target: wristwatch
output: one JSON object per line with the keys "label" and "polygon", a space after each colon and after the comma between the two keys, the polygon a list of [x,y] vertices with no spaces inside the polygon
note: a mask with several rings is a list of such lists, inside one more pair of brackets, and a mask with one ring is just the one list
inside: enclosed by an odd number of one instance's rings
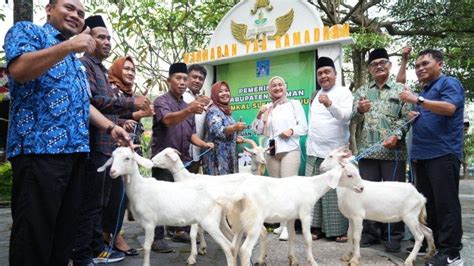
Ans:
{"label": "wristwatch", "polygon": [[106,132],[109,136],[110,135],[112,131],[116,126],[113,122],[112,124],[111,124],[107,127]]}
{"label": "wristwatch", "polygon": [[425,99],[423,96],[418,96],[417,99],[417,104],[421,104],[424,103]]}

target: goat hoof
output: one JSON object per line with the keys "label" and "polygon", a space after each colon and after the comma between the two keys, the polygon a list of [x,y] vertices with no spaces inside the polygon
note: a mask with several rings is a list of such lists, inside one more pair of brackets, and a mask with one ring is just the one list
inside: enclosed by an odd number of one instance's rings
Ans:
{"label": "goat hoof", "polygon": [[206,255],[207,253],[207,248],[203,247],[205,248],[200,247],[202,248],[199,248],[198,253],[200,255]]}
{"label": "goat hoof", "polygon": [[356,261],[350,261],[349,265],[352,266],[357,266],[360,264]]}
{"label": "goat hoof", "polygon": [[404,265],[407,266],[413,266],[413,262],[411,261],[405,261]]}
{"label": "goat hoof", "polygon": [[294,260],[290,261],[289,265],[292,266],[297,266],[298,265],[298,261]]}
{"label": "goat hoof", "polygon": [[341,258],[341,261],[347,262],[350,261],[351,257],[350,255],[344,254],[345,255],[341,256],[340,260]]}
{"label": "goat hoof", "polygon": [[425,261],[426,260],[429,260],[430,259],[434,256],[435,252],[433,249],[432,251],[428,251],[427,255],[424,256]]}
{"label": "goat hoof", "polygon": [[195,265],[196,263],[196,259],[194,258],[188,258],[187,261],[187,265]]}

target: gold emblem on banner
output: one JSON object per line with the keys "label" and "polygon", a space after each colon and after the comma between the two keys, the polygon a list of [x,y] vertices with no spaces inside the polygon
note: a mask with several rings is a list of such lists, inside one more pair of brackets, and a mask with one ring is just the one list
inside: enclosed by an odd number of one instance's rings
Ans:
{"label": "gold emblem on banner", "polygon": [[[259,33],[259,29],[263,28],[262,25],[266,23],[266,18],[263,17],[263,13],[260,11],[258,20],[254,21],[257,27],[251,30],[256,33],[254,34],[259,41],[265,38],[265,37],[270,40],[275,40],[277,36],[282,36],[288,31],[292,24],[294,17],[294,10],[290,9],[288,13],[277,18],[274,24],[270,26],[271,30],[263,30]],[[252,42],[256,39],[255,38],[248,36],[248,26],[245,24],[237,23],[232,20],[231,23],[231,31],[234,38],[239,42],[243,44],[249,41]],[[276,32],[272,35],[268,36],[266,34],[273,31]],[[263,2],[258,0],[256,7],[258,6],[259,2]]]}
{"label": "gold emblem on banner", "polygon": [[265,8],[269,11],[271,11],[273,8],[272,4],[271,6],[269,0],[256,0],[255,6],[254,9],[251,10],[251,14],[253,15],[261,8]]}

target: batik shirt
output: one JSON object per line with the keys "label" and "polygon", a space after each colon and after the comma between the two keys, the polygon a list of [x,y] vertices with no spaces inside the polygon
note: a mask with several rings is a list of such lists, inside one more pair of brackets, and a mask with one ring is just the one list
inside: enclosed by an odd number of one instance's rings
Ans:
{"label": "batik shirt", "polygon": [[204,162],[206,166],[206,174],[213,175],[222,175],[236,173],[238,172],[238,167],[236,149],[236,132],[228,136],[225,132],[225,128],[234,124],[235,124],[235,120],[229,115],[227,115],[216,106],[212,106],[208,111],[205,118],[204,128],[205,138],[205,142],[213,142],[215,146],[211,151],[204,156]]}
{"label": "batik shirt", "polygon": [[[399,139],[397,145],[394,149],[387,149],[383,147],[376,149],[371,153],[363,157],[367,159],[392,160],[406,160],[406,148],[405,137],[408,127],[399,128],[407,122],[407,115],[413,105],[403,103],[399,98],[399,94],[404,88],[403,84],[397,83],[390,79],[380,89],[373,81],[361,87],[354,93],[352,118],[351,122],[358,125],[358,130],[356,137],[357,149],[359,153],[363,152],[374,145],[381,142],[386,138],[392,135],[396,135]],[[371,102],[372,106],[369,112],[363,114],[357,113],[358,102],[361,97],[364,97]]]}
{"label": "batik shirt", "polygon": [[[74,53],[71,52],[64,58],[39,77],[22,84],[16,82],[10,77],[9,83],[11,99],[7,154],[8,158],[12,158],[20,154],[55,154],[85,152],[89,152],[89,142],[88,125],[89,121],[90,95],[84,67]],[[60,32],[50,24],[46,24],[42,27],[28,22],[19,22],[12,27],[6,35],[4,48],[8,65],[21,55],[45,49],[58,44],[64,40]]]}

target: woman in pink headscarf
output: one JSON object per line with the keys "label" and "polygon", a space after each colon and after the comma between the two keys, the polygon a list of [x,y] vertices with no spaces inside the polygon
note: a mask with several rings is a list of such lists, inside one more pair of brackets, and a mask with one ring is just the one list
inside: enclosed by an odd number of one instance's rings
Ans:
{"label": "woman in pink headscarf", "polygon": [[205,172],[211,175],[224,175],[238,172],[238,168],[236,150],[236,142],[240,143],[244,140],[237,134],[245,129],[245,124],[241,122],[236,122],[231,115],[230,102],[230,88],[226,81],[218,81],[211,88],[211,99],[213,103],[207,112],[204,125],[205,139],[206,142],[213,142],[216,147],[204,156]]}
{"label": "woman in pink headscarf", "polygon": [[[297,100],[291,100],[287,99],[287,85],[284,79],[278,76],[274,76],[269,80],[268,89],[271,102],[261,107],[252,125],[252,127],[257,134],[264,135],[267,139],[266,146],[270,148],[270,152],[266,154],[267,169],[270,176],[279,178],[297,175],[299,170],[301,158],[300,136],[307,135],[307,123],[305,114],[301,103]],[[286,227],[280,226],[281,227],[274,231],[281,232],[280,240],[287,240],[288,236]]]}

